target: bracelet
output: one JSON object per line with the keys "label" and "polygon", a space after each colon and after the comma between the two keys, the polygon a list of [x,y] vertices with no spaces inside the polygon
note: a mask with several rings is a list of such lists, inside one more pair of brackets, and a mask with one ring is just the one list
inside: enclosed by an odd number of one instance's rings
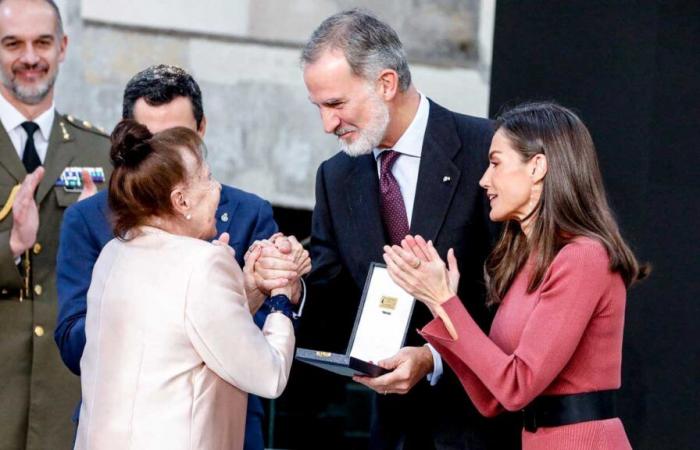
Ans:
{"label": "bracelet", "polygon": [[291,320],[295,319],[294,318],[294,307],[290,300],[285,294],[280,294],[269,297],[266,302],[270,308],[270,313],[280,312],[286,316]]}

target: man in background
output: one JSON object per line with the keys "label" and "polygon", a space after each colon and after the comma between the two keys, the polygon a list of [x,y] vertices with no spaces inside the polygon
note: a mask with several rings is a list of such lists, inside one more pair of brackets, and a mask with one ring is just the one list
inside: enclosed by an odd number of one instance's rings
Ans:
{"label": "man in background", "polygon": [[[60,64],[66,55],[68,40],[63,30],[60,13],[55,3],[48,0],[1,0],[0,8],[0,196],[0,262],[0,406],[0,449],[67,449],[72,447],[74,428],[67,413],[79,399],[79,382],[63,365],[51,339],[56,318],[55,266],[59,227],[65,208],[78,199],[80,193],[67,190],[57,182],[66,167],[100,167],[109,175],[109,142],[106,136],[88,123],[56,112],[54,101],[54,85]],[[21,189],[13,190],[21,182]]]}

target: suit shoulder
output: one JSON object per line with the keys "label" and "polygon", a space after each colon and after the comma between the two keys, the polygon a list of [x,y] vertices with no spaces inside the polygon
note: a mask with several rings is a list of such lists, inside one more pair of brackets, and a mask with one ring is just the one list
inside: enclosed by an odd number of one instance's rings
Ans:
{"label": "suit shoulder", "polygon": [[101,141],[109,142],[109,135],[105,128],[94,124],[86,120],[80,119],[70,114],[59,114],[61,130],[65,136],[67,134],[69,138],[71,134],[78,136],[84,137],[88,136],[93,137]]}
{"label": "suit shoulder", "polygon": [[269,205],[268,201],[255,194],[245,191],[241,189],[226,185],[222,185],[221,196],[230,201],[235,200],[244,205],[251,207],[259,208],[265,205]]}
{"label": "suit shoulder", "polygon": [[72,211],[80,212],[81,214],[85,214],[91,211],[93,211],[108,205],[108,192],[105,188],[105,190],[100,191],[88,198],[77,202],[69,206],[66,211],[66,215],[67,214]]}
{"label": "suit shoulder", "polygon": [[372,155],[366,155],[354,157],[347,155],[344,151],[340,151],[320,164],[319,170],[328,173],[344,173],[350,170],[357,162],[359,158],[368,157],[372,157]]}

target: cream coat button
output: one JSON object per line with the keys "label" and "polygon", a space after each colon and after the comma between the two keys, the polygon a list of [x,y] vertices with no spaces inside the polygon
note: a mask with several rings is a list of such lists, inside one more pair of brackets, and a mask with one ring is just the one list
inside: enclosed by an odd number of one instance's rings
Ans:
{"label": "cream coat button", "polygon": [[41,326],[37,325],[34,329],[34,332],[36,336],[40,337],[44,335],[44,328]]}
{"label": "cream coat button", "polygon": [[41,285],[38,284],[34,286],[34,291],[36,295],[41,295],[43,291],[43,289]]}

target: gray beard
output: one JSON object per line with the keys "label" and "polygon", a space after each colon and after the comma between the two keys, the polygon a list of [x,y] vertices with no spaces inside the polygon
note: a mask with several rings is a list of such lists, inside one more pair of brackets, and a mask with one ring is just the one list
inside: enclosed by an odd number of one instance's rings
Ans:
{"label": "gray beard", "polygon": [[45,84],[37,86],[33,88],[27,88],[16,83],[12,80],[8,80],[4,73],[0,72],[0,77],[2,80],[2,84],[13,94],[16,99],[25,104],[32,105],[38,104],[45,99],[54,86],[58,74],[57,70],[53,77],[48,80]]}
{"label": "gray beard", "polygon": [[384,137],[390,120],[388,108],[384,103],[375,98],[373,101],[373,110],[372,115],[368,125],[365,129],[359,131],[357,137],[351,144],[339,138],[338,140],[341,150],[350,156],[354,157],[368,154],[378,147]]}

